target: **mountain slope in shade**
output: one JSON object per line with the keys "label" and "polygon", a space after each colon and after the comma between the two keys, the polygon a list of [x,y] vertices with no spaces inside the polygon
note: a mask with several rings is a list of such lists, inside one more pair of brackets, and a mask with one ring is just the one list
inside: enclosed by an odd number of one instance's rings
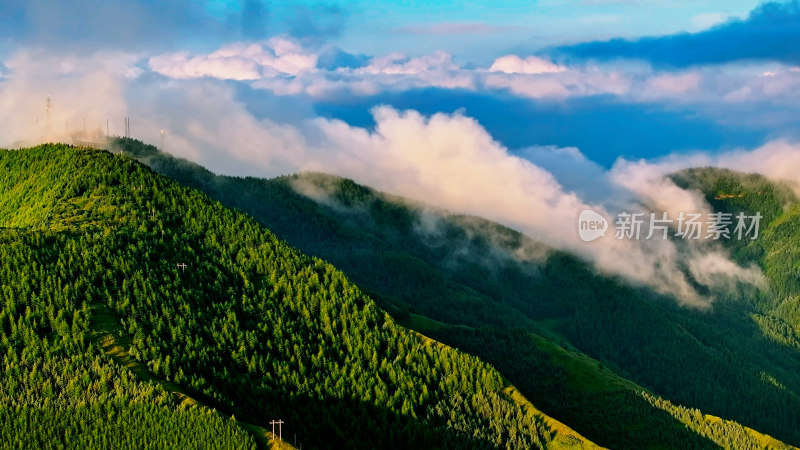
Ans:
{"label": "mountain slope in shade", "polygon": [[0,253],[3,281],[0,296],[0,349],[7,367],[0,386],[2,429],[12,431],[12,442],[39,442],[44,447],[70,441],[75,432],[88,435],[79,447],[132,446],[131,442],[153,442],[153,447],[207,444],[223,448],[252,447],[261,441],[271,419],[283,419],[283,436],[311,448],[597,448],[580,434],[537,410],[487,363],[401,327],[331,265],[295,251],[244,214],[226,208],[195,190],[181,187],[127,157],[94,150],[48,145],[32,149],[0,152]]}
{"label": "mountain slope in shade", "polygon": [[[665,405],[666,399],[740,422],[793,442],[800,442],[796,429],[800,362],[787,348],[774,345],[751,320],[752,308],[738,296],[719,303],[710,313],[679,308],[674,301],[597,274],[576,257],[549,248],[503,226],[478,218],[453,215],[412,201],[377,192],[344,179],[324,174],[305,174],[268,180],[217,176],[203,168],[126,139],[118,148],[183,184],[199,188],[225,204],[246,211],[291,244],[330,261],[342,269],[400,321],[459,348],[463,348],[491,362],[529,398],[594,441],[613,448],[656,447],[703,447],[758,448],[765,442],[743,427],[727,422],[691,418],[698,412]],[[576,385],[564,381],[573,378],[592,380],[597,376],[588,364],[571,365],[562,352],[574,355],[588,354],[603,365],[602,371],[621,380],[614,389],[594,389],[591,382]],[[453,332],[451,324],[472,328],[475,334]]]}

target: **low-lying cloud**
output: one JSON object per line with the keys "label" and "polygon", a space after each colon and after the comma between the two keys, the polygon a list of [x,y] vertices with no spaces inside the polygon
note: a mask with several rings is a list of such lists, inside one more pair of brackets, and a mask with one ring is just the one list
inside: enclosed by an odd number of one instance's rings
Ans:
{"label": "low-lying cloud", "polygon": [[[627,161],[619,158],[610,172],[611,176],[639,195],[648,198],[657,199],[671,193],[669,203],[685,208],[696,208],[698,199],[685,191],[677,198],[676,186],[667,180],[654,184],[648,180],[653,180],[686,168],[711,166],[729,169],[747,173],[758,173],[772,180],[782,182],[793,188],[796,194],[800,197],[800,173],[797,169],[800,165],[800,144],[782,140],[775,140],[753,150],[741,149],[717,152],[689,152],[670,155],[652,160]],[[648,174],[644,179],[637,179],[637,175]],[[664,182],[672,184],[665,188]]]}

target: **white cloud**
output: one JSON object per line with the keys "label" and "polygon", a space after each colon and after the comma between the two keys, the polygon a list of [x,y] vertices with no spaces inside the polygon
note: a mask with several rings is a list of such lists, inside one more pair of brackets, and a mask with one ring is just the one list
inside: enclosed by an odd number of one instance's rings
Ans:
{"label": "white cloud", "polygon": [[318,99],[339,95],[357,95],[361,96],[372,95],[387,91],[402,91],[416,88],[433,87],[448,89],[464,89],[475,90],[477,77],[475,73],[463,70],[454,62],[451,54],[444,52],[435,52],[431,54],[413,58],[401,53],[394,53],[381,57],[372,58],[365,66],[353,69],[349,68],[340,68],[331,72],[317,71],[301,73],[294,77],[265,77],[253,82],[254,87],[267,90],[279,95],[291,95],[306,94]]}
{"label": "white cloud", "polygon": [[741,150],[722,153],[709,158],[714,165],[740,171],[759,173],[774,180],[784,181],[792,186],[799,197],[800,195],[800,172],[796,169],[800,167],[800,144],[790,142],[783,140],[776,140],[768,143],[752,151]]}
{"label": "white cloud", "polygon": [[[416,56],[398,53],[372,57],[362,67],[316,68],[320,49],[311,50],[288,38],[278,37],[261,42],[231,44],[209,54],[191,55],[185,52],[162,54],[148,59],[150,70],[174,79],[184,79],[205,77],[246,82],[256,88],[284,96],[307,96],[317,99],[341,98],[352,95],[365,96],[423,88],[458,89],[491,93],[506,91],[520,97],[536,100],[561,101],[576,97],[611,96],[620,102],[639,103],[674,103],[693,107],[713,120],[745,120],[741,106],[762,102],[785,106],[797,104],[800,99],[800,74],[794,68],[781,66],[756,67],[757,71],[750,65],[732,64],[722,67],[704,67],[675,72],[661,72],[641,63],[565,66],[537,56],[522,57],[511,54],[497,57],[488,69],[465,67],[455,62],[452,54],[442,51]],[[719,108],[723,104],[737,107],[730,110]]]}
{"label": "white cloud", "polygon": [[656,199],[667,198],[667,203],[683,208],[698,209],[698,197],[676,193],[671,185],[655,181],[660,177],[686,168],[711,166],[729,169],[747,173],[757,173],[776,181],[784,182],[793,187],[798,196],[800,196],[800,173],[797,169],[800,165],[800,144],[794,143],[784,140],[776,140],[751,150],[742,149],[720,152],[695,152],[674,154],[653,160],[628,161],[623,159],[618,160],[610,172],[616,180],[644,198]]}
{"label": "white cloud", "polygon": [[638,196],[641,200],[655,211],[667,212],[670,217],[677,217],[680,212],[693,212],[704,213],[709,212],[709,207],[700,195],[681,189],[665,176],[669,174],[688,167],[678,158],[674,160],[666,160],[655,163],[645,160],[634,161],[618,160],[609,173],[611,180],[616,184],[624,187]]}
{"label": "white cloud", "polygon": [[236,80],[255,80],[282,74],[295,75],[308,71],[314,70],[317,62],[317,55],[309,52],[294,42],[283,38],[273,38],[265,42],[255,43],[237,43],[229,45],[207,55],[190,56],[187,52],[173,53],[151,57],[148,64],[152,70],[172,78],[190,78],[207,77]]}
{"label": "white cloud", "polygon": [[494,61],[489,70],[495,72],[532,74],[553,73],[564,72],[567,68],[542,58],[534,56],[530,56],[523,59],[516,55],[507,55],[498,58]]}
{"label": "white cloud", "polygon": [[564,72],[533,74],[501,73],[492,73],[486,76],[484,82],[485,86],[496,89],[506,89],[518,96],[537,99],[553,99],[560,100],[572,97],[577,97],[610,94],[621,96],[629,92],[633,81],[620,71],[607,71],[591,68],[573,69]]}

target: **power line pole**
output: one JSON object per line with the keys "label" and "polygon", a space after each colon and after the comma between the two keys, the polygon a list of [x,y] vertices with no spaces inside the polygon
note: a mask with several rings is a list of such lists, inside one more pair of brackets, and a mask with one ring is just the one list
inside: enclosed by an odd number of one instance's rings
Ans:
{"label": "power line pole", "polygon": [[183,271],[181,272],[184,272],[186,267],[187,267],[187,264],[183,263],[179,263],[175,265]]}
{"label": "power line pole", "polygon": [[273,420],[270,422],[272,426],[272,440],[276,439],[275,438],[274,428],[276,424],[279,426],[279,434],[278,436],[279,440],[282,440],[282,424],[286,422],[279,419],[280,420]]}

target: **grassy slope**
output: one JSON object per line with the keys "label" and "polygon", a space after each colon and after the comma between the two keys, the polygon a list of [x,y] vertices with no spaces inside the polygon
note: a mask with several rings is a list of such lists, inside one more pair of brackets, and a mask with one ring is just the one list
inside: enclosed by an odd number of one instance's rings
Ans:
{"label": "grassy slope", "polygon": [[[741,427],[727,431],[720,427],[716,436],[704,429],[709,423],[688,419],[675,413],[659,414],[658,410],[671,410],[662,399],[628,395],[642,388],[617,376],[612,379],[628,388],[592,389],[598,374],[572,346],[567,359],[559,350],[562,346],[551,341],[564,341],[564,327],[575,327],[574,321],[558,314],[560,305],[509,297],[499,301],[490,294],[500,292],[490,283],[483,285],[475,280],[490,280],[498,274],[468,256],[499,246],[512,252],[520,248],[535,256],[542,247],[502,227],[478,219],[460,218],[456,227],[440,229],[436,238],[458,241],[458,249],[469,257],[460,259],[445,248],[436,248],[414,229],[414,218],[406,201],[385,195],[381,201],[372,191],[334,177],[314,176],[313,183],[334,186],[332,197],[317,202],[297,193],[293,187],[296,177],[267,181],[250,178],[242,179],[216,176],[201,167],[157,153],[153,148],[128,141],[122,143],[128,153],[184,184],[200,188],[229,205],[245,210],[309,253],[323,256],[343,268],[397,317],[412,328],[434,332],[448,322],[480,327],[486,325],[523,327],[538,334],[539,361],[549,361],[569,374],[567,386],[554,384],[546,377],[521,376],[513,379],[516,383],[533,380],[527,396],[543,406],[557,386],[560,392],[547,411],[560,417],[571,417],[569,422],[598,442],[618,446],[643,446],[659,442],[683,442],[693,438],[699,448],[711,442],[685,435],[685,423],[694,431],[694,436],[712,436],[718,444],[731,447],[734,438],[742,436]],[[707,352],[707,339],[724,340],[717,331],[699,338],[686,331],[686,327],[702,327],[706,317],[682,317],[682,311],[613,301],[613,310],[599,321],[617,320],[620,309],[643,308],[652,328],[663,335],[652,342],[654,347],[664,342],[663,334],[681,337],[675,347],[687,351]],[[473,352],[492,362],[507,376],[514,367],[505,367],[502,361],[491,361],[492,350],[475,348]],[[555,276],[565,268],[572,270],[578,263],[558,255],[559,268],[552,271]],[[405,273],[387,278],[381,278],[387,266],[400,266]],[[526,272],[543,270],[534,263],[522,268],[523,283],[532,280]],[[708,356],[730,353],[739,344],[731,343],[731,349],[717,348]],[[487,231],[497,241],[488,246],[479,237]],[[421,297],[409,284],[423,283],[426,295]],[[729,356],[723,356],[714,367],[731,366]],[[621,361],[611,359],[611,368],[619,374]],[[650,360],[668,355],[655,348]],[[571,288],[575,297],[585,287],[573,284]],[[532,305],[538,308],[534,314],[518,308]],[[507,259],[501,253],[499,266],[508,268]],[[509,277],[520,277],[520,270],[512,267]],[[435,306],[418,302],[435,297]],[[634,316],[630,326],[638,326],[642,319]],[[611,355],[619,348],[609,341]],[[334,253],[340,247],[348,248],[348,252]],[[448,343],[461,347],[459,338]],[[537,390],[536,383],[549,389]],[[437,265],[442,260],[449,261],[445,266]]]}
{"label": "grassy slope", "polygon": [[[199,314],[203,305],[187,307],[179,302],[185,298],[224,300],[209,289],[216,279],[229,279],[229,289],[242,289],[241,302],[247,302],[251,286],[269,282],[261,272],[228,273],[244,255],[225,253],[224,248],[255,245],[268,249],[271,260],[250,252],[247,264],[277,264],[286,266],[284,274],[303,282],[305,276],[313,290],[321,278],[340,277],[331,267],[297,254],[240,214],[228,212],[197,193],[184,190],[122,157],[113,157],[104,152],[72,149],[60,145],[16,152],[0,152],[0,166],[6,170],[0,184],[1,224],[17,235],[50,234],[57,247],[59,273],[83,267],[97,270],[95,281],[80,284],[89,300],[93,342],[145,384],[152,384],[177,396],[184,405],[212,405],[259,425],[240,424],[250,431],[263,435],[264,418],[245,405],[255,400],[268,401],[274,394],[251,391],[246,377],[240,380],[220,376],[229,367],[237,367],[238,354],[254,351],[250,339],[267,345],[268,335],[246,337],[247,341],[232,342],[231,360],[220,360],[221,365],[207,370],[216,360],[194,362],[188,350],[200,340],[215,337],[213,333],[231,331],[214,328],[217,320],[206,303],[205,315],[194,328],[171,328],[172,349],[164,338],[163,318],[183,323],[188,311]],[[395,362],[386,374],[366,377],[402,378],[394,388],[399,392],[423,387],[407,385],[419,370],[429,370],[428,379],[443,380],[451,376],[461,377],[461,383],[476,383],[478,402],[453,386],[440,385],[452,395],[466,400],[458,417],[478,420],[498,430],[492,447],[513,433],[540,431],[517,428],[522,422],[501,427],[500,416],[473,409],[481,400],[532,423],[544,423],[549,430],[540,435],[548,448],[593,448],[597,447],[565,425],[543,415],[520,396],[512,395],[514,388],[503,382],[497,391],[478,379],[499,379],[490,368],[443,345],[415,337],[376,312],[369,299],[359,294],[356,288],[337,278],[334,288],[355,296],[363,312],[341,304],[341,321],[375,321],[380,328],[372,338],[387,351],[409,352],[406,361],[421,354],[450,368],[446,374],[438,368],[425,369],[425,362],[415,361],[412,366]],[[155,255],[182,249],[189,261],[223,258],[216,266],[213,262],[184,281],[175,268],[160,276],[149,268]],[[325,364],[313,373],[323,376],[337,364],[321,351],[318,355],[293,354],[308,365]],[[368,439],[361,444],[349,439],[349,446],[386,446],[385,437],[369,435],[370,430],[362,430],[359,439]],[[234,308],[247,319],[243,307],[235,297],[224,299],[231,307],[222,307],[220,314],[229,324]],[[370,364],[354,353],[344,363],[352,375]],[[447,431],[453,438],[470,440],[469,422],[456,422],[459,431]],[[429,384],[430,394],[443,396],[435,408],[450,408],[450,399],[433,384]],[[214,357],[225,358],[226,348],[219,353],[219,338],[203,344]],[[329,416],[348,404],[335,402],[329,407],[324,401],[315,405]],[[219,230],[247,235],[248,242],[227,242]],[[285,320],[300,322],[298,312],[288,311],[297,304],[284,302]],[[351,437],[315,435],[316,442],[340,443]],[[154,292],[149,277],[173,293],[164,297]],[[310,329],[311,336],[320,336],[319,322],[297,324]],[[91,298],[97,285],[105,286],[107,298]],[[312,421],[305,433],[310,432],[324,423]],[[156,315],[142,310],[145,304],[155,306]],[[341,330],[337,336],[350,339],[349,330]],[[33,239],[33,251],[46,253]],[[199,369],[206,364],[202,377],[190,371]],[[270,358],[290,358],[289,354],[272,354]],[[76,280],[64,278],[57,283],[70,283]],[[12,263],[5,266],[14,278]],[[314,341],[293,335],[292,340]],[[29,193],[32,186],[37,187],[36,196]],[[186,353],[176,352],[177,347],[188,349]],[[245,325],[252,328],[254,316]],[[275,309],[261,306],[260,312]],[[330,386],[324,377],[319,382]],[[114,268],[101,272],[102,266]],[[295,388],[284,386],[287,393]],[[307,275],[310,269],[320,272]]]}

